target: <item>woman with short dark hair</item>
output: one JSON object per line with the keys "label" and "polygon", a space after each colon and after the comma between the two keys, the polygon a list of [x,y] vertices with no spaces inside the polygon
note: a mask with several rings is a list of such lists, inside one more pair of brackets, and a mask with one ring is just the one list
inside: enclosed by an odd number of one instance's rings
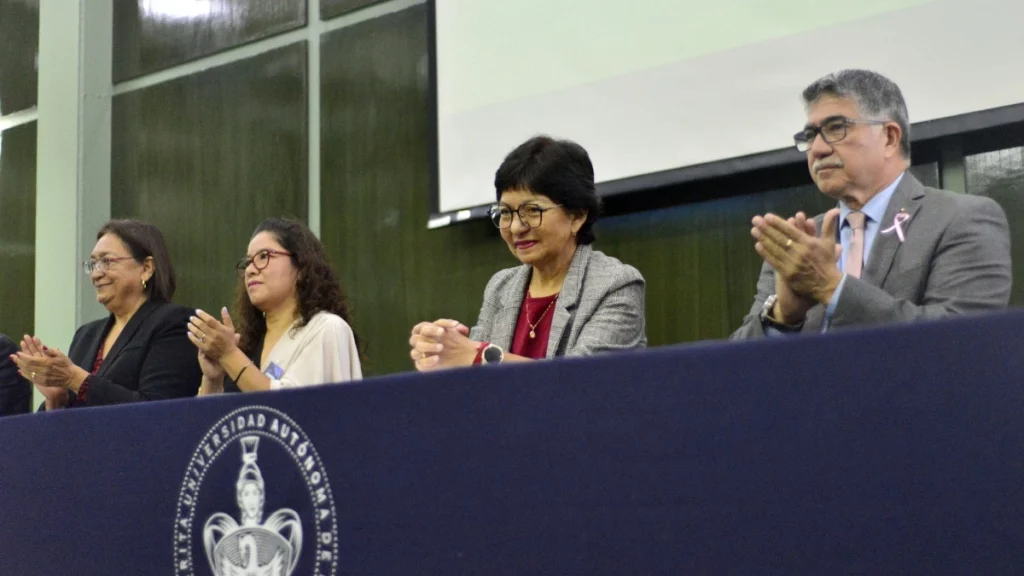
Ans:
{"label": "woman with short dark hair", "polygon": [[111,220],[100,229],[90,259],[82,263],[96,290],[97,299],[110,313],[107,318],[85,324],[76,331],[67,355],[46,346],[36,337],[25,336],[21,344],[21,351],[10,357],[17,363],[20,373],[32,382],[44,396],[46,410],[194,396],[197,392],[200,369],[185,333],[191,310],[171,302],[176,286],[176,277],[163,236],[154,225],[136,220]]}
{"label": "woman with short dark hair", "polygon": [[496,204],[489,213],[509,249],[523,265],[496,273],[485,288],[482,308],[476,326],[471,329],[452,319],[420,323],[412,329],[410,355],[418,370],[492,363],[523,361],[560,356],[586,356],[602,352],[646,347],[644,307],[644,280],[636,269],[591,248],[595,238],[593,228],[602,206],[595,190],[593,166],[586,151],[574,142],[538,135],[511,151],[495,174]]}

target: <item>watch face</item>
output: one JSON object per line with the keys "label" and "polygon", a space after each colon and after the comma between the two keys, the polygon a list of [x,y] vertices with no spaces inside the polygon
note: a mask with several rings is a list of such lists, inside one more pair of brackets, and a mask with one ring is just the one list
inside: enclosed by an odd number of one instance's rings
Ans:
{"label": "watch face", "polygon": [[496,363],[501,361],[503,355],[501,349],[495,346],[490,346],[484,349],[483,356],[484,360],[488,363]]}

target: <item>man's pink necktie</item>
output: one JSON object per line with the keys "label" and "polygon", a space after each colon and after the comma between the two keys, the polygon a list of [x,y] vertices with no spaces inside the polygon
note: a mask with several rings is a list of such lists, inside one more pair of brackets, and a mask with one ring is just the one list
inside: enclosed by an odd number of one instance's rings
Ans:
{"label": "man's pink necktie", "polygon": [[853,232],[849,245],[844,268],[845,273],[859,279],[862,270],[864,255],[864,237],[865,213],[858,211],[853,211],[847,215],[846,220],[851,227]]}

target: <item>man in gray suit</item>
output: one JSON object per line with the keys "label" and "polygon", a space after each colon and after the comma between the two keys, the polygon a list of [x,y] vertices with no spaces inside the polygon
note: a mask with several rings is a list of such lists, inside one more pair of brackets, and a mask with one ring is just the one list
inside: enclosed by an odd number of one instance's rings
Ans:
{"label": "man in gray suit", "polygon": [[752,218],[756,252],[764,259],[753,307],[731,339],[736,340],[809,332],[819,333],[849,326],[916,321],[1005,308],[1011,291],[1011,264],[1008,225],[1003,210],[991,199],[924,187],[910,172],[910,143],[908,111],[898,86],[878,73],[862,70],[844,70],[819,79],[803,91],[808,123],[794,138],[798,149],[805,152],[812,178],[822,192],[838,201],[838,207],[812,220],[800,213],[788,219],[772,214]]}

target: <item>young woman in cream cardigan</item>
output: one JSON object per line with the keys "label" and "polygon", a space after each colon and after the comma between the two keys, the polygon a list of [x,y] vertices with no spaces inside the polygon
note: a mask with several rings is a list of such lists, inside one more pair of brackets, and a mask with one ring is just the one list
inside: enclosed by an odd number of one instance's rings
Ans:
{"label": "young woman in cream cardigan", "polygon": [[246,257],[238,263],[239,285],[236,303],[237,327],[225,307],[220,320],[200,310],[190,320],[188,337],[199,350],[199,360],[203,373],[199,395],[238,391],[247,392],[351,381],[362,377],[358,339],[351,327],[346,299],[337,276],[327,261],[322,244],[304,224],[294,220],[271,218],[259,225],[252,236]]}

